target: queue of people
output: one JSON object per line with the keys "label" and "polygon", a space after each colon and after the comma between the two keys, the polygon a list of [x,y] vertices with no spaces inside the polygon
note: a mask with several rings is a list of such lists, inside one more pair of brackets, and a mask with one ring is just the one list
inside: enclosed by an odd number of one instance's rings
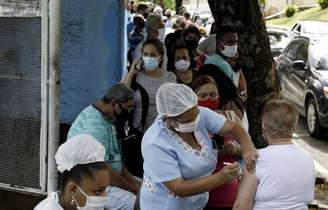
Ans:
{"label": "queue of people", "polygon": [[122,82],[112,86],[102,98],[87,107],[79,114],[69,130],[66,142],[60,146],[55,157],[62,183],[60,191],[51,194],[34,209],[37,210],[115,209],[132,210],[208,210],[247,209],[270,210],[274,209],[303,210],[313,199],[315,177],[312,157],[305,151],[295,146],[291,140],[298,116],[293,106],[286,102],[278,100],[270,101],[263,110],[263,133],[270,146],[260,150],[255,149],[248,131],[247,105],[247,82],[242,71],[243,61],[242,51],[238,46],[238,34],[231,25],[216,26],[216,35],[204,36],[201,32],[202,20],[199,16],[192,19],[185,7],[181,7],[178,14],[173,15],[172,11],[158,7],[152,8],[143,2],[137,5],[130,7],[130,20],[127,26],[129,46],[129,68]]}

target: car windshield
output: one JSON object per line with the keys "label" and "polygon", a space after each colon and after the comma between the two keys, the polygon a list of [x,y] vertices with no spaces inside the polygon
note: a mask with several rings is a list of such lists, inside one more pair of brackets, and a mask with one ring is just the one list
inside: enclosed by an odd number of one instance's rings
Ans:
{"label": "car windshield", "polygon": [[328,45],[325,45],[325,47],[323,46],[318,46],[312,47],[311,52],[312,52],[309,59],[310,63],[310,64],[312,67],[313,68],[320,71],[328,71],[328,51],[326,50],[328,47]]}
{"label": "car windshield", "polygon": [[304,33],[309,34],[327,35],[328,35],[328,22],[310,22],[312,23],[305,24],[304,31]]}

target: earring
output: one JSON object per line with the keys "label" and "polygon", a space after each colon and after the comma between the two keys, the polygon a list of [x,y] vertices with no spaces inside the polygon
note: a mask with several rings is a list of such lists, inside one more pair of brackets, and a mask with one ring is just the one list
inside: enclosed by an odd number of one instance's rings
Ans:
{"label": "earring", "polygon": [[72,205],[74,205],[74,200],[72,199],[70,203]]}

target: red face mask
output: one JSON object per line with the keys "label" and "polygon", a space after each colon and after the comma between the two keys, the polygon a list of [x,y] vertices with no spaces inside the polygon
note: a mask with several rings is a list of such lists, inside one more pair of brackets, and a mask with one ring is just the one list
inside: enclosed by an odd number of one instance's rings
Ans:
{"label": "red face mask", "polygon": [[201,106],[206,107],[214,111],[218,108],[220,101],[220,97],[216,97],[218,98],[213,100],[213,99],[200,100],[199,98],[198,102],[198,105]]}

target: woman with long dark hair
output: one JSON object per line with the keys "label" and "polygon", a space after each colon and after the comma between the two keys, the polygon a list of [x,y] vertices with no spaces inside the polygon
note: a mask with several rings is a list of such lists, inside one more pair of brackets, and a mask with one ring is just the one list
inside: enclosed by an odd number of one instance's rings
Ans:
{"label": "woman with long dark hair", "polygon": [[246,108],[245,104],[243,100],[240,96],[237,88],[233,83],[230,78],[227,77],[216,65],[210,64],[206,64],[202,66],[201,67],[198,72],[199,75],[207,75],[212,77],[215,81],[220,91],[220,104],[218,108],[218,109],[223,110],[233,110],[238,117],[239,117],[242,122],[243,127],[247,130],[248,130],[248,121],[244,118],[246,118],[246,113],[245,115]]}

